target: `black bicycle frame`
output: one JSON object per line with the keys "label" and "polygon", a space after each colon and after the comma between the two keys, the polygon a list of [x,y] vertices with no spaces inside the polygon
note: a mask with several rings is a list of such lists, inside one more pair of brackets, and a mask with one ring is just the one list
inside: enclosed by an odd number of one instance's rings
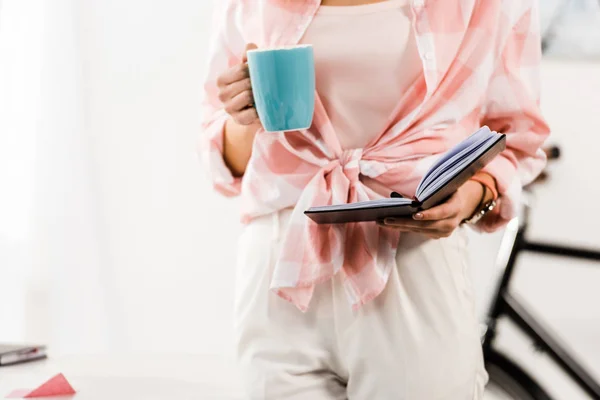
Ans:
{"label": "black bicycle frame", "polygon": [[589,395],[595,399],[600,399],[600,384],[587,372],[585,368],[572,357],[570,353],[558,339],[531,314],[508,291],[510,281],[513,275],[518,255],[522,252],[530,252],[547,255],[580,259],[600,262],[600,252],[550,244],[531,242],[525,238],[526,224],[519,227],[515,235],[513,243],[503,276],[500,282],[488,316],[488,328],[485,335],[483,346],[484,354],[488,354],[493,351],[492,346],[496,333],[497,320],[503,315],[514,323],[534,342],[536,347],[550,356],[563,371],[569,376]]}

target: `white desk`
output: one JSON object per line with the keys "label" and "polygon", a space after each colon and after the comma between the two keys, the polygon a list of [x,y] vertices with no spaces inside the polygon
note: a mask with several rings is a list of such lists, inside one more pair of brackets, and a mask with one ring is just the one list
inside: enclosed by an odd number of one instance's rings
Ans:
{"label": "white desk", "polygon": [[22,364],[17,366],[0,368],[0,399],[16,388],[33,388],[58,373],[63,373],[79,393],[70,397],[60,397],[60,399],[91,400],[181,400],[185,399],[204,400],[241,400],[243,397],[238,374],[232,361],[215,356],[159,356],[142,355],[124,357],[96,356],[52,358],[44,361]]}

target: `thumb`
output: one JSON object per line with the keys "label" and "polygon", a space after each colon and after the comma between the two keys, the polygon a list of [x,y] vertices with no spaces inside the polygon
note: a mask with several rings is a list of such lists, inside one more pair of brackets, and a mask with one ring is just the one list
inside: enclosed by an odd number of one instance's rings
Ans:
{"label": "thumb", "polygon": [[258,47],[256,44],[252,43],[248,43],[245,48],[242,60],[244,64],[245,63],[246,63],[248,59],[247,58],[247,52],[250,50],[257,49]]}

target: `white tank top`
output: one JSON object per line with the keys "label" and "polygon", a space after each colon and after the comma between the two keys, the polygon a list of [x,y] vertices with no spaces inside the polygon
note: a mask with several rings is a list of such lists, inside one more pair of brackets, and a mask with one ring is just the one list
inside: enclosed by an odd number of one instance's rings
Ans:
{"label": "white tank top", "polygon": [[321,6],[300,43],[313,45],[315,53],[317,91],[336,131],[343,149],[362,148],[384,129],[393,111],[406,91],[423,72],[412,27],[411,7],[406,0],[389,0],[378,3],[354,6]]}

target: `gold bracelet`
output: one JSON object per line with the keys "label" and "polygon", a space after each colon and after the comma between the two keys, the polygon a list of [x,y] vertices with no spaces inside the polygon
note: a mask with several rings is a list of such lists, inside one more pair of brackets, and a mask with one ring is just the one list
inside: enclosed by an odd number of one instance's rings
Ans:
{"label": "gold bracelet", "polygon": [[495,207],[497,203],[496,204],[496,200],[493,199],[485,203],[483,207],[479,209],[469,218],[463,221],[463,223],[473,225],[480,221],[487,213],[492,211]]}

